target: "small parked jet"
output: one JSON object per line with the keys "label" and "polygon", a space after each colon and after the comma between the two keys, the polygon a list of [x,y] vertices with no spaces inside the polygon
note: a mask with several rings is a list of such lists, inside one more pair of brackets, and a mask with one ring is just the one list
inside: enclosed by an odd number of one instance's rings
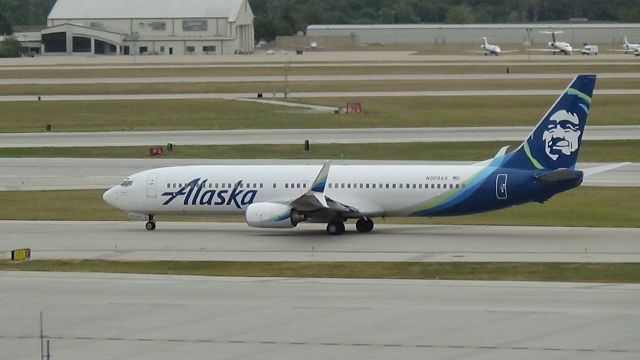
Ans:
{"label": "small parked jet", "polygon": [[[471,165],[354,165],[332,164],[329,160],[322,165],[237,165],[183,166],[152,169],[129,176],[120,184],[105,192],[103,198],[110,205],[147,219],[146,230],[156,229],[154,215],[173,214],[245,214],[248,225],[261,228],[292,228],[303,222],[327,223],[326,232],[331,235],[342,234],[345,230],[345,220],[356,219],[356,229],[360,232],[370,232],[374,226],[373,218],[404,216],[450,216],[476,213],[499,209],[529,202],[544,202],[556,194],[579,186],[589,169],[584,172],[575,169],[596,79],[596,75],[579,75],[571,83],[520,146],[509,154],[506,147],[502,148],[494,158]],[[590,171],[596,173],[613,167]]]}
{"label": "small parked jet", "polygon": [[622,45],[622,49],[609,49],[612,51],[620,52],[631,53],[639,57],[640,53],[640,44],[636,43],[629,43],[627,38],[628,37],[624,36],[624,42]]}
{"label": "small parked jet", "polygon": [[548,42],[548,46],[552,49],[527,49],[530,51],[541,51],[552,52],[554,55],[558,53],[562,53],[566,55],[571,55],[573,50],[572,46],[567,42],[557,41],[556,34],[560,34],[564,32],[560,31],[540,31],[540,33],[546,34],[550,34],[552,37],[552,41]]}
{"label": "small parked jet", "polygon": [[624,42],[623,47],[626,51],[631,52],[633,52],[639,49],[640,49],[640,44],[636,43],[629,43],[627,38],[628,37],[624,36]]}
{"label": "small parked jet", "polygon": [[487,37],[482,37],[483,42],[482,42],[480,46],[480,47],[484,50],[480,51],[471,50],[471,52],[482,53],[486,56],[490,55],[494,55],[497,56],[504,53],[516,52],[519,50],[503,50],[497,45],[488,43]]}

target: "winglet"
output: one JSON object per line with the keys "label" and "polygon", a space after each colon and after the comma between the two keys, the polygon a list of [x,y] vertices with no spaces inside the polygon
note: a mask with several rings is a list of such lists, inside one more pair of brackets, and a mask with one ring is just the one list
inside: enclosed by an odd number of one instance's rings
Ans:
{"label": "winglet", "polygon": [[325,189],[331,162],[332,161],[328,160],[323,164],[323,166],[313,183],[311,189],[311,191],[317,192],[319,193],[323,193]]}

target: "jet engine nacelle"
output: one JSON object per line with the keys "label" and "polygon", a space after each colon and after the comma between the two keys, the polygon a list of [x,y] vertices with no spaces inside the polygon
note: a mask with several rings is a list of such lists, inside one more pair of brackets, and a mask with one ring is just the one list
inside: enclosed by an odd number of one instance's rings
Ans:
{"label": "jet engine nacelle", "polygon": [[298,213],[295,209],[287,205],[277,203],[265,202],[250,204],[246,211],[246,221],[249,226],[263,228],[294,228],[299,222],[307,220],[303,214]]}

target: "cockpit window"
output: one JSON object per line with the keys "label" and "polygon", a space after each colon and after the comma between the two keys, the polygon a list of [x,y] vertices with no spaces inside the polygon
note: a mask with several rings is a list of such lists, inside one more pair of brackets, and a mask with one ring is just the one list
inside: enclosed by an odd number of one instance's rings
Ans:
{"label": "cockpit window", "polygon": [[122,187],[128,187],[133,185],[133,180],[127,179],[125,179],[121,184]]}

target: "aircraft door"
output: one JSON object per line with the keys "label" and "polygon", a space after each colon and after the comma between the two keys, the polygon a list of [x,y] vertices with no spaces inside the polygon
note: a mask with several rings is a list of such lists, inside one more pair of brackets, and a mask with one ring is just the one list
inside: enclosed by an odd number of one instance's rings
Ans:
{"label": "aircraft door", "polygon": [[496,196],[498,200],[506,200],[507,198],[507,174],[498,174],[496,178]]}
{"label": "aircraft door", "polygon": [[156,198],[157,196],[156,186],[157,184],[158,174],[156,173],[150,173],[147,180],[146,194],[147,198]]}

